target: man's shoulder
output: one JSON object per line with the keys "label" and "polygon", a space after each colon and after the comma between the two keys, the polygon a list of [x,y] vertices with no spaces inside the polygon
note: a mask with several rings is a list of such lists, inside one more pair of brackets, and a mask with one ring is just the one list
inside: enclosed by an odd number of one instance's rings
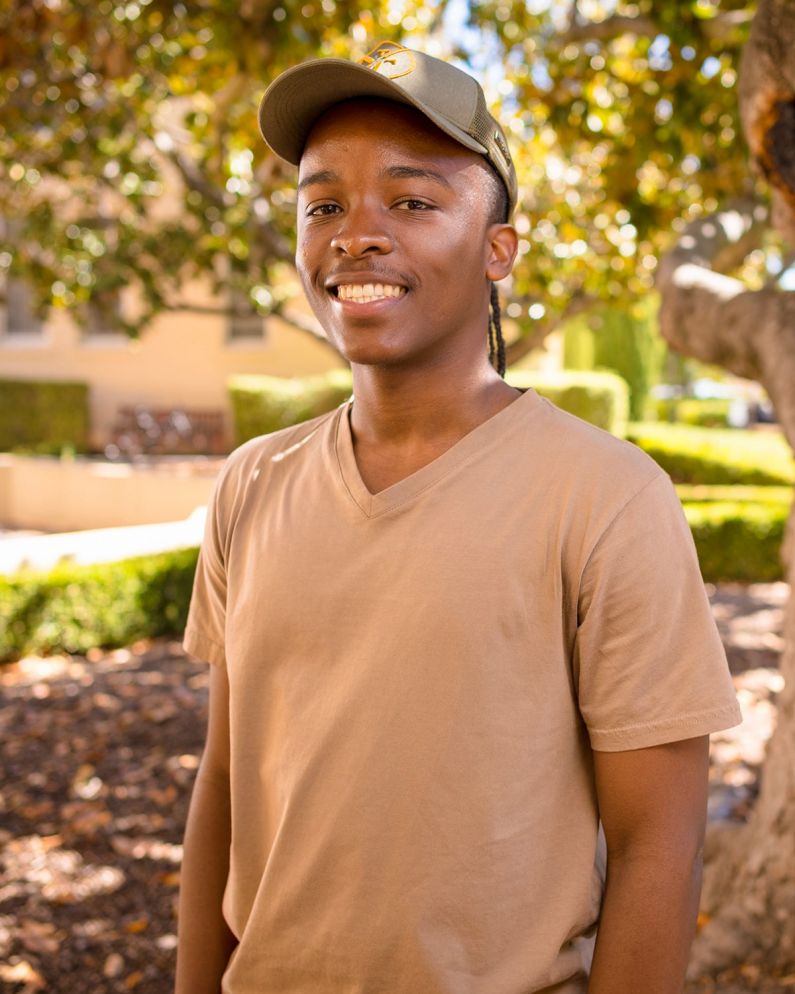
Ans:
{"label": "man's shoulder", "polygon": [[281,461],[287,454],[295,451],[300,447],[305,447],[338,415],[339,407],[331,411],[305,421],[262,435],[251,438],[232,451],[225,461],[219,479],[219,486],[235,486],[257,469],[272,461]]}
{"label": "man's shoulder", "polygon": [[532,444],[543,464],[558,476],[565,476],[575,480],[593,479],[610,483],[619,488],[644,483],[664,473],[657,463],[638,446],[554,405],[551,401],[542,398],[543,422],[538,428],[532,427]]}

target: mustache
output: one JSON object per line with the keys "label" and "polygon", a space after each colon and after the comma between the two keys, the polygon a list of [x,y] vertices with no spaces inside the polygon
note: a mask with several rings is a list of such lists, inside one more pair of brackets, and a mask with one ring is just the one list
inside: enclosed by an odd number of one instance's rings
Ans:
{"label": "mustache", "polygon": [[327,288],[350,281],[354,278],[358,280],[365,279],[369,282],[376,283],[383,283],[399,285],[411,290],[416,284],[416,280],[404,273],[378,266],[369,266],[363,267],[347,266],[328,273],[323,277],[323,285]]}

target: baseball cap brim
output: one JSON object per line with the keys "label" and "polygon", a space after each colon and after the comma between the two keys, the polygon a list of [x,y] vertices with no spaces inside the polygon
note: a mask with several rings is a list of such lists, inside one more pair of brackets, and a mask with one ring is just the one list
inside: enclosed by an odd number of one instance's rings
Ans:
{"label": "baseball cap brim", "polygon": [[383,98],[416,108],[443,132],[473,152],[486,156],[487,150],[480,142],[415,98],[387,77],[374,72],[367,66],[338,59],[323,58],[306,62],[284,72],[267,89],[260,103],[258,116],[260,132],[268,145],[280,156],[290,163],[298,164],[311,128],[320,115],[333,106],[345,100],[364,97]]}

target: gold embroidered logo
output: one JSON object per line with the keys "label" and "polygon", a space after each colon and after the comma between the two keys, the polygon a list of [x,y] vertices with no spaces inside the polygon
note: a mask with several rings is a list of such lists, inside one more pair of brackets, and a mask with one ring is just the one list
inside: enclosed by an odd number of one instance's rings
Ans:
{"label": "gold embroidered logo", "polygon": [[360,60],[360,64],[364,65],[374,71],[391,79],[396,79],[409,74],[416,68],[416,62],[413,52],[393,42],[386,41],[379,44],[369,53]]}
{"label": "gold embroidered logo", "polygon": [[510,154],[505,141],[502,135],[499,131],[495,131],[494,136],[494,140],[499,150],[506,161],[510,161]]}

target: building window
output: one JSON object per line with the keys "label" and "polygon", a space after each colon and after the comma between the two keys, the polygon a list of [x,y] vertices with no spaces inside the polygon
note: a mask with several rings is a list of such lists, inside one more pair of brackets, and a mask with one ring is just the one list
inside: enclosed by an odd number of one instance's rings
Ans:
{"label": "building window", "polygon": [[91,298],[84,306],[83,316],[84,320],[84,334],[88,336],[115,335],[124,334],[121,325],[121,299],[119,290],[112,289],[93,294]]}
{"label": "building window", "polygon": [[25,280],[13,277],[9,277],[6,282],[5,289],[5,315],[4,330],[7,335],[22,334],[39,334],[43,331],[41,319],[36,314],[34,293],[31,287]]}
{"label": "building window", "polygon": [[256,339],[261,342],[264,338],[265,326],[264,319],[257,311],[245,292],[237,288],[232,288],[227,293],[227,304],[229,311],[227,316],[226,331],[227,342]]}

